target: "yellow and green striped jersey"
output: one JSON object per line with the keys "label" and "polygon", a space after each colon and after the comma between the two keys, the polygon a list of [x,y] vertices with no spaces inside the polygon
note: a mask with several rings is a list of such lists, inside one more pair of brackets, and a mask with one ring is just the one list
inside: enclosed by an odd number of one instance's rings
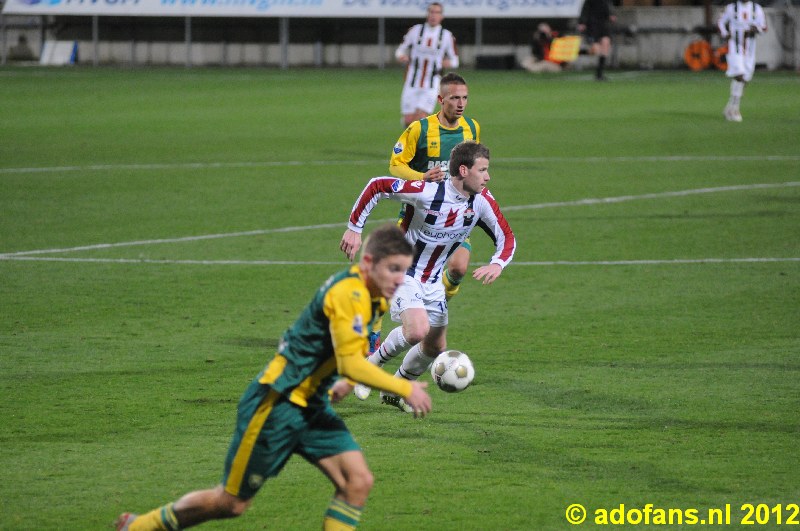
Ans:
{"label": "yellow and green striped jersey", "polygon": [[368,335],[373,325],[389,307],[384,297],[372,299],[357,264],[348,269],[333,275],[321,286],[294,324],[284,333],[276,355],[259,377],[259,382],[270,386],[301,407],[327,400],[327,392],[337,377],[337,357],[359,356],[363,361],[368,349]]}
{"label": "yellow and green striped jersey", "polygon": [[420,180],[425,172],[436,166],[441,166],[446,178],[450,178],[448,169],[450,154],[454,146],[466,140],[474,140],[480,143],[480,127],[477,121],[463,116],[459,118],[458,125],[454,128],[446,128],[439,122],[436,114],[411,123],[402,134],[394,146],[390,160],[390,172],[393,176],[408,180]]}

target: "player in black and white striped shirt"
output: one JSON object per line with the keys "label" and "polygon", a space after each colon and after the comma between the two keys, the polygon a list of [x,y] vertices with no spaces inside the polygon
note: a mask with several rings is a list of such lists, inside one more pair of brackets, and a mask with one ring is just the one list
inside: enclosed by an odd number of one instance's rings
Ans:
{"label": "player in black and white striped shirt", "polygon": [[[387,199],[410,205],[402,224],[407,239],[414,247],[413,261],[406,273],[403,285],[398,288],[391,302],[390,311],[392,320],[402,324],[389,333],[379,347],[368,359],[371,363],[381,366],[402,352],[409,350],[395,375],[410,380],[416,380],[424,373],[437,355],[447,347],[448,306],[441,278],[444,265],[449,257],[477,226],[489,234],[495,245],[495,251],[486,265],[476,268],[471,276],[486,285],[494,282],[513,258],[516,248],[516,239],[499,206],[486,186],[489,180],[489,149],[469,139],[452,148],[449,164],[450,178],[441,182],[409,181],[388,177],[377,177],[369,181],[354,204],[346,230],[340,242],[340,248],[352,261],[361,244],[361,232],[370,214],[379,201]],[[413,411],[399,396],[381,392],[381,401],[407,412]]]}
{"label": "player in black and white striped shirt", "polygon": [[441,3],[435,2],[428,5],[426,22],[412,26],[395,52],[396,59],[407,66],[401,100],[404,127],[433,113],[436,104],[442,70],[446,68],[457,68],[459,64],[455,39],[452,33],[441,26],[443,18],[443,8]]}
{"label": "player in black and white striped shirt", "polygon": [[727,120],[738,122],[742,121],[739,105],[746,83],[752,79],[755,68],[756,54],[756,35],[767,31],[766,17],[762,8],[759,4],[751,1],[737,1],[727,5],[722,15],[718,21],[718,27],[722,37],[728,39],[727,66],[727,77],[732,78],[729,101],[724,110],[724,115]]}

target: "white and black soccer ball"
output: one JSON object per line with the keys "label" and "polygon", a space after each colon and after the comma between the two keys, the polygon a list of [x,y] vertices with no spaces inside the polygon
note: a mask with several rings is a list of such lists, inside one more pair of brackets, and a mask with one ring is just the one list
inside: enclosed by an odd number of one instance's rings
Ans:
{"label": "white and black soccer ball", "polygon": [[475,370],[473,365],[467,354],[454,350],[448,350],[438,355],[431,366],[431,375],[434,381],[439,388],[444,391],[450,393],[460,392],[467,388],[473,380],[475,375]]}

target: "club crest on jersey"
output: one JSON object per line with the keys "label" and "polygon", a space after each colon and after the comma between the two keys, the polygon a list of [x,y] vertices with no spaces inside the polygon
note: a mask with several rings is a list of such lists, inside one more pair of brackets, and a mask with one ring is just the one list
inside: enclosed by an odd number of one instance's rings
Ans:
{"label": "club crest on jersey", "polygon": [[353,321],[353,331],[360,335],[363,334],[364,330],[364,326],[363,319],[360,315],[356,315]]}
{"label": "club crest on jersey", "polygon": [[475,214],[474,210],[471,208],[467,208],[464,213],[464,225],[468,225],[472,224]]}
{"label": "club crest on jersey", "polygon": [[397,142],[394,147],[393,149],[393,153],[396,155],[402,153],[403,151],[403,146],[401,142]]}

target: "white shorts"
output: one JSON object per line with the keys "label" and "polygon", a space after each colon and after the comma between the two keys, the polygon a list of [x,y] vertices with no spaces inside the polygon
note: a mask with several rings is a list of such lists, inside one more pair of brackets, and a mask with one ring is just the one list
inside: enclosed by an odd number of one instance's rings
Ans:
{"label": "white shorts", "polygon": [[396,291],[390,306],[390,314],[393,322],[401,322],[401,315],[406,309],[413,308],[426,309],[431,327],[442,327],[448,325],[448,307],[442,282],[437,282],[430,284],[423,284],[413,277],[406,275],[404,282]]}
{"label": "white shorts", "polygon": [[726,76],[732,78],[742,76],[744,80],[749,82],[752,79],[755,68],[755,54],[729,53],[726,55],[727,67]]}
{"label": "white shorts", "polygon": [[436,106],[438,93],[438,87],[430,88],[412,88],[404,86],[401,96],[401,111],[403,115],[416,113],[419,110],[424,111],[426,115],[432,114]]}

